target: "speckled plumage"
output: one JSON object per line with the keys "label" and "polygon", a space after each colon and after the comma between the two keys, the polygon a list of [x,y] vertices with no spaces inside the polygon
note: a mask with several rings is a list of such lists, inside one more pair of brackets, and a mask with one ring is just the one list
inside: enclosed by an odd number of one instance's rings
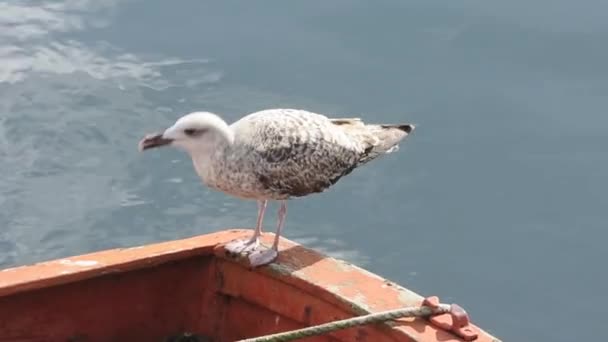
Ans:
{"label": "speckled plumage", "polygon": [[218,149],[210,149],[210,155],[201,156],[193,155],[195,167],[207,185],[238,197],[261,199],[284,199],[322,192],[360,165],[390,150],[414,128],[410,125],[366,125],[358,119],[330,119],[325,116],[301,110],[281,109],[272,109],[253,113],[246,116],[229,126],[234,136],[232,143],[224,140],[216,140]]}
{"label": "speckled plumage", "polygon": [[[414,125],[368,125],[356,118],[329,119],[325,116],[301,110],[287,109],[270,109],[250,114],[230,125],[215,114],[204,112],[192,113],[182,117],[162,133],[147,136],[138,143],[141,150],[168,145],[172,145],[186,150],[191,156],[197,173],[208,186],[237,197],[257,200],[259,207],[257,224],[251,239],[233,241],[225,246],[226,251],[236,254],[249,253],[248,257],[253,268],[272,262],[277,257],[279,241],[286,215],[288,199],[324,191],[358,167],[382,155],[396,150],[399,142],[414,129]],[[280,200],[281,204],[278,214],[278,224],[272,248],[265,250],[258,250],[264,214],[268,200]]]}

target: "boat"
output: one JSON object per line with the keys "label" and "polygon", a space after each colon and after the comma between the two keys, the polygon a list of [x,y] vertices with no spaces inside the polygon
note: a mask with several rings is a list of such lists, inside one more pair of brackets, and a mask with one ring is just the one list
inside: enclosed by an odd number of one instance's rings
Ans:
{"label": "boat", "polygon": [[[437,304],[437,297],[426,298],[397,284],[347,262],[326,256],[287,239],[281,238],[279,258],[273,264],[253,269],[244,260],[227,255],[223,247],[229,241],[251,235],[251,229],[229,229],[210,234],[129,248],[114,249],[0,270],[0,342],[55,342],[142,341],[176,342],[181,341],[233,342],[275,334],[404,307],[427,308]],[[361,325],[304,338],[297,341],[379,341],[433,341],[452,342],[462,341],[495,342],[499,340],[469,321],[468,314],[454,304],[451,311],[428,317],[408,317]],[[265,234],[261,242],[270,244],[274,234]]]}

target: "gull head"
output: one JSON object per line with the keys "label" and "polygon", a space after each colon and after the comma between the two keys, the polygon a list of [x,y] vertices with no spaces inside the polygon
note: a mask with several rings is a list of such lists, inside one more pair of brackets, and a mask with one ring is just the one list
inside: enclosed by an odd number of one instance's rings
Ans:
{"label": "gull head", "polygon": [[207,112],[195,112],[186,115],[178,119],[173,125],[162,132],[146,135],[139,143],[139,150],[142,151],[154,148],[171,145],[183,149],[192,154],[196,151],[214,148],[219,142],[232,142],[232,133],[225,121],[215,114]]}

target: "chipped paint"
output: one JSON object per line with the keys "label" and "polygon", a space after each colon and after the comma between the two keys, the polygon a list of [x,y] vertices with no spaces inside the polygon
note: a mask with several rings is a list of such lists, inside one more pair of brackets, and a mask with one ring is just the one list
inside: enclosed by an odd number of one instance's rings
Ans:
{"label": "chipped paint", "polygon": [[350,272],[354,271],[353,269],[353,265],[345,261],[333,258],[334,264],[336,267],[337,265],[338,271],[346,272]]}
{"label": "chipped paint", "polygon": [[356,284],[356,282],[354,280],[350,279],[345,279],[347,280],[340,281],[336,283],[337,286],[342,287],[348,287],[355,286]]}
{"label": "chipped paint", "polygon": [[365,315],[371,313],[371,312],[369,309],[359,305],[353,302],[346,298],[341,298],[345,301],[350,304],[351,309],[351,313],[352,312],[357,315]]}
{"label": "chipped paint", "polygon": [[75,260],[75,261],[68,259],[62,259],[58,261],[60,264],[68,266],[73,266],[86,267],[95,266],[99,264],[99,262],[98,261],[90,260]]}
{"label": "chipped paint", "polygon": [[13,272],[19,269],[17,268],[19,267],[12,267],[14,268],[9,268],[1,270],[0,271],[1,272]]}
{"label": "chipped paint", "polygon": [[328,285],[326,288],[331,292],[335,294],[339,294],[340,288],[340,286],[336,285]]}
{"label": "chipped paint", "polygon": [[361,308],[367,311],[371,311],[370,306],[368,305],[366,296],[360,293],[358,293],[354,295],[351,300]]}
{"label": "chipped paint", "polygon": [[295,272],[287,265],[285,264],[273,263],[268,265],[268,269],[273,273],[281,275],[288,276],[293,275]]}
{"label": "chipped paint", "polygon": [[404,305],[414,305],[420,302],[423,298],[419,295],[415,293],[404,288],[398,287],[400,286],[395,286],[395,287],[398,291],[398,297],[397,297],[400,303]]}

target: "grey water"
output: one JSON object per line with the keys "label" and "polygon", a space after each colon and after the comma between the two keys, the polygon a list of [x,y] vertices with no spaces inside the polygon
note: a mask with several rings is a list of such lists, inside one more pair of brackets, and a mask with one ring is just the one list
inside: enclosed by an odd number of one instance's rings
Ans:
{"label": "grey water", "polygon": [[[493,2],[485,1],[243,1],[77,0],[49,1],[0,1],[0,269],[109,248],[132,246],[187,237],[233,227],[253,227],[257,206],[202,187],[186,154],[172,149],[139,154],[136,143],[145,134],[166,127],[183,114],[197,110],[213,111],[231,121],[256,110],[277,107],[301,108],[334,116],[361,117],[370,122],[414,122],[418,127],[397,152],[369,164],[345,177],[327,192],[290,202],[285,237],[330,255],[350,261],[425,295],[438,295],[443,301],[460,303],[478,325],[506,341],[586,341],[603,339],[608,303],[608,231],[608,39],[607,2],[554,0]],[[266,219],[266,230],[274,229],[276,205],[272,205]]]}

